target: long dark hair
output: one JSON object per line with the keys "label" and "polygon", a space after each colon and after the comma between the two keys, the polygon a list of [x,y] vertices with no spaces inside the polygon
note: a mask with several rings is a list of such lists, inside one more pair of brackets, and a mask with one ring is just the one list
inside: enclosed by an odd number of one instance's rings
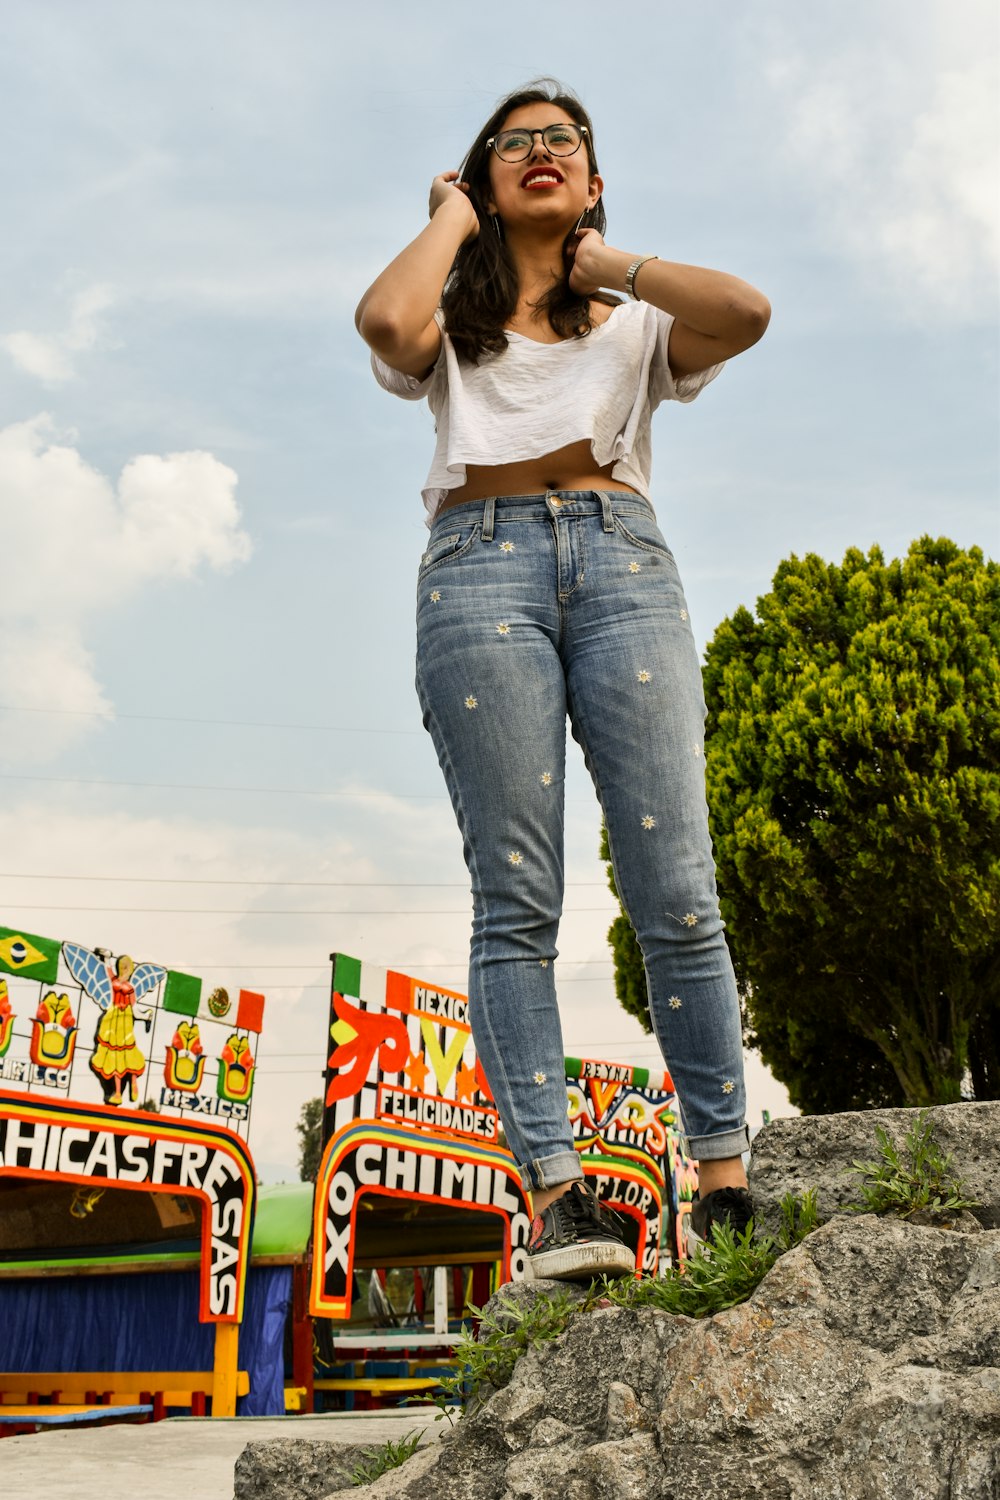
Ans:
{"label": "long dark hair", "polygon": [[[508,347],[504,328],[516,310],[519,288],[515,264],[498,230],[500,222],[488,213],[490,193],[488,140],[497,133],[510,112],[527,104],[548,103],[563,110],[588,131],[585,140],[591,176],[598,172],[590,118],[578,97],[552,78],[539,78],[501,99],[470,149],[461,169],[460,178],[469,184],[469,196],[481,225],[479,234],[460,248],[442,296],[446,327],[458,354],[475,363],[485,354],[500,354]],[[621,299],[602,292],[582,296],[569,288],[567,264],[563,278],[554,283],[538,305],[546,311],[550,325],[561,338],[586,336],[594,326],[589,307],[590,300],[615,306]],[[594,227],[603,235],[607,223],[601,198],[584,216],[580,227]]]}

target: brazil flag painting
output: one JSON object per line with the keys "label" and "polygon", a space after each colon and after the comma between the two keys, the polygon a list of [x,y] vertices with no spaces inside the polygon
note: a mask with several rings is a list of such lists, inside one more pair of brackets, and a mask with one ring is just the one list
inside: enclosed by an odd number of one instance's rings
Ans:
{"label": "brazil flag painting", "polygon": [[30,934],[18,929],[0,928],[0,971],[36,979],[42,982],[56,982],[60,945],[58,941]]}

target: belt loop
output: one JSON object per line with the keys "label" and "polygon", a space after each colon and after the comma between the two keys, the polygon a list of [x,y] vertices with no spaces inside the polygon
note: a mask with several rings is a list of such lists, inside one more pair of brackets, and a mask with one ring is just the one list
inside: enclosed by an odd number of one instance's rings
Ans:
{"label": "belt loop", "polygon": [[495,496],[486,498],[484,505],[481,540],[485,542],[492,542],[494,537],[495,511]]}
{"label": "belt loop", "polygon": [[601,503],[602,507],[603,529],[605,533],[614,533],[615,527],[610,495],[606,492],[600,492]]}

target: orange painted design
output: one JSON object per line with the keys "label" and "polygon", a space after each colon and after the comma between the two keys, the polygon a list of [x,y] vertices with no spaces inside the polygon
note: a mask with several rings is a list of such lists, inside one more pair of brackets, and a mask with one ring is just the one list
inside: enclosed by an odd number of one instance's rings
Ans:
{"label": "orange painted design", "polygon": [[475,1062],[475,1076],[478,1089],[483,1099],[489,1102],[495,1102],[491,1091],[490,1086],[478,1055]]}
{"label": "orange painted design", "polygon": [[456,1075],[456,1098],[460,1101],[472,1101],[475,1096],[477,1086],[476,1081],[476,1071],[474,1067],[468,1067],[462,1063],[459,1068]]}
{"label": "orange painted design", "polygon": [[329,1067],[334,1073],[326,1093],[326,1105],[358,1093],[365,1083],[376,1054],[379,1068],[385,1073],[399,1073],[410,1054],[410,1044],[405,1025],[400,1018],[383,1013],[355,1009],[341,994],[334,992],[333,1007],[338,1019],[345,1022],[355,1035],[336,1046],[329,1059]]}
{"label": "orange painted design", "polygon": [[621,1086],[620,1080],[604,1080],[590,1077],[587,1082],[591,1097],[596,1107],[596,1113],[595,1118],[599,1120],[604,1116],[610,1103]]}
{"label": "orange painted design", "polygon": [[404,1066],[403,1071],[407,1078],[416,1090],[422,1092],[427,1074],[430,1070],[424,1060],[422,1053],[411,1053],[407,1062]]}
{"label": "orange painted design", "polygon": [[412,1007],[412,991],[413,981],[406,975],[391,970],[387,972],[386,982],[385,1003],[388,1008],[409,1013]]}

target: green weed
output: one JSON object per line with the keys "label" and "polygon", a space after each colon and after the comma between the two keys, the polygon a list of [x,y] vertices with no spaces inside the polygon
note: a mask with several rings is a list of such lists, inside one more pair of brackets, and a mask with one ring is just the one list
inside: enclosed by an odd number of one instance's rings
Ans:
{"label": "green weed", "polygon": [[365,1450],[352,1473],[352,1484],[356,1487],[371,1483],[385,1473],[403,1464],[417,1451],[422,1433],[416,1430],[398,1441],[390,1439],[383,1444]]}
{"label": "green weed", "polygon": [[862,1177],[861,1199],[844,1206],[850,1212],[895,1214],[904,1219],[922,1211],[942,1219],[980,1204],[964,1195],[965,1181],[951,1175],[952,1154],[943,1155],[934,1137],[932,1126],[925,1110],[920,1112],[904,1137],[903,1148],[897,1146],[883,1127],[877,1127],[875,1132],[881,1155],[877,1161],[854,1161],[847,1170]]}

